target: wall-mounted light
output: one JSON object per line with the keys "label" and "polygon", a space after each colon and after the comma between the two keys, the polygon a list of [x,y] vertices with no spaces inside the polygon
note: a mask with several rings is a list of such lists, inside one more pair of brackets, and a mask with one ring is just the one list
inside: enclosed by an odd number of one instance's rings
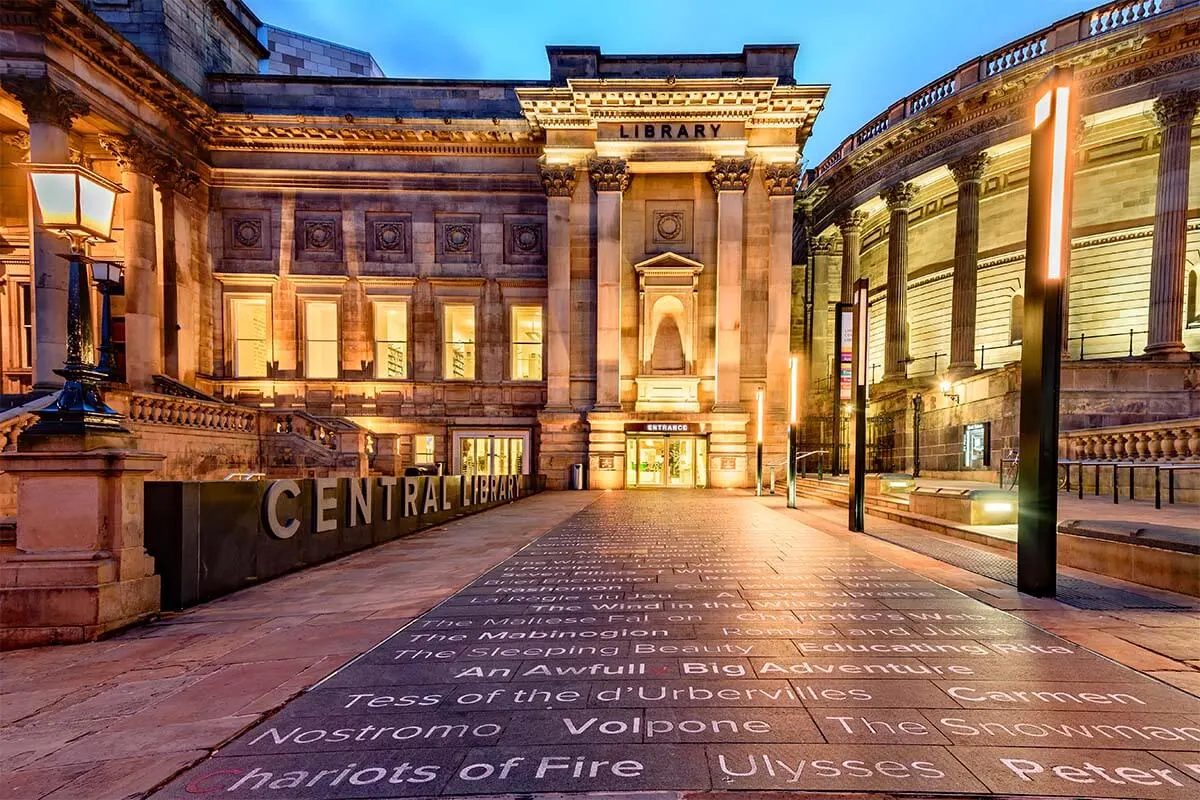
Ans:
{"label": "wall-mounted light", "polygon": [[954,386],[949,380],[941,380],[939,387],[944,397],[950,400],[956,405],[960,403],[960,397],[958,393],[954,391]]}

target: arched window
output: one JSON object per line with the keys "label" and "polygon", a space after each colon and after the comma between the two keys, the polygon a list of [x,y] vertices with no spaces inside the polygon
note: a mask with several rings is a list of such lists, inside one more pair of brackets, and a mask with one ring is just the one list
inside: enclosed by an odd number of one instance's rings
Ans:
{"label": "arched window", "polygon": [[686,352],[681,327],[685,310],[681,301],[674,296],[669,295],[658,298],[652,310],[653,336],[650,361],[650,371],[657,373],[684,373],[687,366],[688,356]]}
{"label": "arched window", "polygon": [[1023,338],[1024,308],[1024,299],[1022,294],[1017,294],[1012,297],[1010,313],[1010,344],[1018,344],[1022,342]]}
{"label": "arched window", "polygon": [[1198,281],[1200,281],[1197,270],[1192,270],[1188,272],[1186,302],[1186,327],[1191,328],[1200,327],[1200,309],[1198,309]]}

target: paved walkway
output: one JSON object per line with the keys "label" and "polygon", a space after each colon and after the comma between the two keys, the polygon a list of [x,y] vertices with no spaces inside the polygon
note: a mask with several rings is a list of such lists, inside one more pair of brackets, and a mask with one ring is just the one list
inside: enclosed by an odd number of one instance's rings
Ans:
{"label": "paved walkway", "polygon": [[21,650],[0,656],[0,797],[6,800],[104,800],[141,796],[183,770],[355,656],[379,642],[526,544],[593,501],[598,494],[578,492],[538,495],[309,570],[289,575],[94,644]]}
{"label": "paved walkway", "polygon": [[[702,492],[607,493],[520,551],[165,787],[155,798],[384,797],[650,791],[665,793],[786,790],[971,795],[990,794],[1180,799],[1200,796],[1200,699],[1093,653],[994,607],[1000,605],[1093,631],[1096,617],[999,590],[993,583],[876,540],[842,533],[816,509],[788,513],[742,493]],[[1188,671],[1200,664],[1192,612],[1169,612],[1187,627],[1159,626],[1113,615],[1114,628],[1150,631],[1141,649]],[[976,598],[948,587],[946,579],[971,582]],[[569,494],[541,500],[549,505],[568,503]]]}

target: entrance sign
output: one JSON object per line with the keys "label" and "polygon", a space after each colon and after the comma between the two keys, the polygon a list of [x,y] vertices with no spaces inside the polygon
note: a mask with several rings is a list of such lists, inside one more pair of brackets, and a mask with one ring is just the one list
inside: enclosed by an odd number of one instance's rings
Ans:
{"label": "entrance sign", "polygon": [[702,434],[702,427],[700,423],[673,422],[643,422],[641,423],[626,423],[624,430],[628,433],[688,434]]}

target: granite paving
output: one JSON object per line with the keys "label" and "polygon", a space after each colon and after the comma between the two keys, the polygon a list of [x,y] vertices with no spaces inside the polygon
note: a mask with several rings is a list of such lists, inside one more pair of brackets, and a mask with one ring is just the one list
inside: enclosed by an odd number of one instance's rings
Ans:
{"label": "granite paving", "polygon": [[[605,493],[301,695],[153,794],[157,798],[343,798],[648,793],[778,793],[1075,797],[1200,798],[1200,699],[948,585],[936,569],[918,571],[862,537],[835,533],[739,492],[649,491]],[[1141,625],[1134,618],[1118,621],[1124,641],[1175,658],[1194,658],[1195,627]],[[96,713],[128,703],[154,704],[173,678],[149,679],[139,693],[96,698]],[[1013,597],[1005,604],[1015,611],[1057,612],[1054,602]],[[1095,632],[1070,615],[1052,620]],[[974,592],[998,591],[993,583],[979,581]],[[287,636],[272,645],[284,658]]]}

